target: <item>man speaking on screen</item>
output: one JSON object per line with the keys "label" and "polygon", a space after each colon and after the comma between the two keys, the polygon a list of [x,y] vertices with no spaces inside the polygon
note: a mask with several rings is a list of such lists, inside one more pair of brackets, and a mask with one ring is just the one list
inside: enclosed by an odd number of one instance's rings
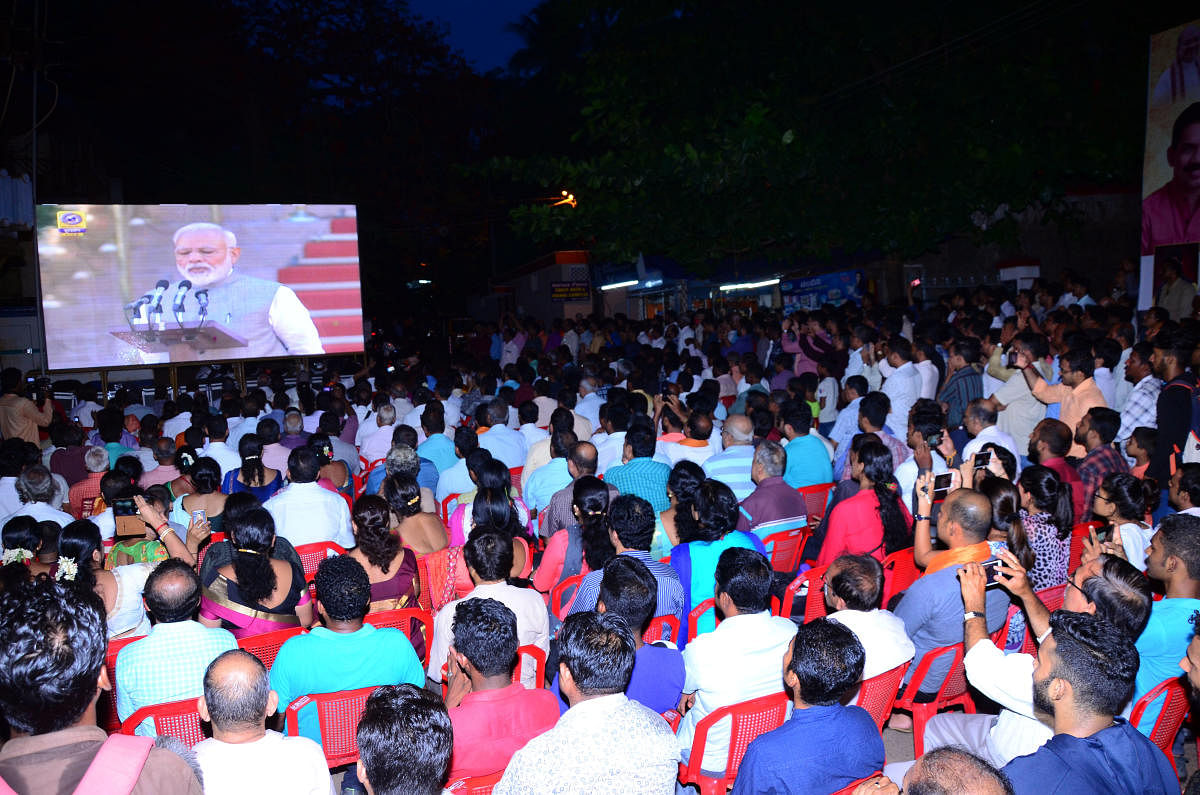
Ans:
{"label": "man speaking on screen", "polygon": [[234,271],[241,252],[235,235],[217,224],[200,222],[188,224],[178,229],[173,236],[175,260],[180,277],[191,281],[193,294],[207,289],[209,322],[219,324],[247,340],[247,349],[241,355],[252,358],[285,355],[315,355],[324,353],[318,332],[309,312],[292,289],[274,281],[249,276]]}

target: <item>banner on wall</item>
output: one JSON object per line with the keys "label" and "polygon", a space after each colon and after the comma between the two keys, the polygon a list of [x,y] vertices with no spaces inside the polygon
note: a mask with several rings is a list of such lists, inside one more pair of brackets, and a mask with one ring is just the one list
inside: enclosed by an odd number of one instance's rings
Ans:
{"label": "banner on wall", "polygon": [[1195,282],[1200,245],[1200,170],[1200,23],[1199,19],[1153,35],[1150,41],[1146,135],[1143,168],[1141,243],[1141,268],[1138,308],[1145,309],[1153,305],[1163,284],[1163,265],[1169,261],[1176,263],[1184,279]]}
{"label": "banner on wall", "polygon": [[848,270],[811,277],[781,281],[780,290],[785,314],[797,311],[814,311],[824,304],[840,305],[848,301],[859,303],[866,288],[865,276],[863,270]]}

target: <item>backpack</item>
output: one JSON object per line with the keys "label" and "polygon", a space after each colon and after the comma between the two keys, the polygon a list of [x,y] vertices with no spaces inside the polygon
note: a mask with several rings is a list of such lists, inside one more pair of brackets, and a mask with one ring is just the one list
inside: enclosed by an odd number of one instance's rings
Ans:
{"label": "backpack", "polygon": [[[107,738],[88,767],[74,792],[83,795],[129,795],[135,787],[151,750],[154,746],[154,738],[115,734]],[[5,782],[0,779],[0,795],[18,795],[15,791]]]}

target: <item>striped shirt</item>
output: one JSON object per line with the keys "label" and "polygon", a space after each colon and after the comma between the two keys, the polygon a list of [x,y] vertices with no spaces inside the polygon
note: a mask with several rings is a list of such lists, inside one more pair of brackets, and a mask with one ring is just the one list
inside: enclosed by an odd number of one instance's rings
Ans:
{"label": "striped shirt", "polygon": [[751,470],[755,448],[749,444],[732,445],[722,452],[712,456],[705,461],[702,467],[707,477],[723,482],[733,491],[738,501],[742,501],[754,491],[755,485],[751,478]]}
{"label": "striped shirt", "polygon": [[[684,602],[683,587],[679,576],[672,567],[654,559],[649,552],[640,550],[628,550],[620,554],[637,559],[644,563],[658,583],[656,616],[673,615],[683,621],[684,617],[682,613]],[[584,612],[594,610],[598,601],[603,569],[587,573],[579,586],[569,613]]]}

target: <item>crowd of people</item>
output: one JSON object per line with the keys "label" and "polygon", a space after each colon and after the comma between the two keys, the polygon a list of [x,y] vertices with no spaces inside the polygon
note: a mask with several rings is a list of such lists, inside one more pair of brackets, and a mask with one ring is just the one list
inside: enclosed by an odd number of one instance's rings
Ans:
{"label": "crowd of people", "polygon": [[[498,775],[495,793],[695,792],[681,766],[730,783],[735,793],[1126,792],[1178,792],[1183,772],[1150,739],[1166,695],[1129,717],[1143,696],[1180,674],[1200,685],[1200,434],[1192,409],[1200,403],[1200,324],[1177,302],[1138,314],[1124,291],[1094,301],[1083,275],[1014,292],[988,287],[897,307],[864,301],[789,313],[766,311],[536,321],[506,315],[449,356],[398,341],[403,357],[288,385],[276,373],[244,388],[228,379],[218,400],[191,393],[142,405],[127,391],[105,401],[83,389],[74,408],[27,398],[21,372],[0,372],[0,711],[7,724],[0,779],[21,794],[74,791],[111,769],[122,792],[334,792],[314,705],[299,708],[297,734],[278,732],[289,705],[306,695],[375,687],[356,728],[360,760],[340,772],[342,793],[439,793],[463,778]],[[891,709],[890,729],[923,732],[916,761],[888,760],[877,720],[857,702],[861,682],[908,665],[896,703],[930,703],[953,670],[953,655],[939,655],[914,679],[924,656],[956,644],[979,712],[944,712],[926,721]],[[98,701],[112,689],[120,722],[146,707],[195,698],[212,736],[190,749],[141,720],[132,736],[107,736],[97,725]],[[718,709],[786,693],[786,721],[752,740],[733,775],[729,721],[703,722]],[[243,639],[295,628],[269,666],[238,646]],[[431,627],[375,627],[371,614],[406,606],[428,611]],[[793,566],[778,566],[778,532],[798,530],[805,543]],[[798,578],[822,592],[826,615],[804,622],[806,591],[792,601]],[[324,543],[330,555],[307,573],[297,549]],[[888,560],[900,556],[921,573],[903,584]],[[104,659],[111,642],[123,643],[111,678]],[[820,511],[804,499],[809,486],[828,495]],[[707,733],[699,763],[691,757],[700,727]],[[679,629],[647,636],[667,616]]]}

